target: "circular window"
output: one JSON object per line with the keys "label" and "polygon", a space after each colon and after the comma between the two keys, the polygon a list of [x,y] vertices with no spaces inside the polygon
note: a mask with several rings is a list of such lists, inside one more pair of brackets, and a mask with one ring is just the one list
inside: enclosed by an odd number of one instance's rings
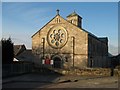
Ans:
{"label": "circular window", "polygon": [[48,40],[49,45],[55,48],[61,48],[66,44],[67,40],[67,32],[65,28],[60,26],[56,26],[58,27],[53,27],[53,28],[49,30],[47,38]]}

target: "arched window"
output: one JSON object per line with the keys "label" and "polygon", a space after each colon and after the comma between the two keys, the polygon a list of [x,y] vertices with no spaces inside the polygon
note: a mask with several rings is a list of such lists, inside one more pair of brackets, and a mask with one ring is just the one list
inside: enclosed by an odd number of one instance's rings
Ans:
{"label": "arched window", "polygon": [[73,21],[75,20],[71,20],[71,23],[75,22]]}

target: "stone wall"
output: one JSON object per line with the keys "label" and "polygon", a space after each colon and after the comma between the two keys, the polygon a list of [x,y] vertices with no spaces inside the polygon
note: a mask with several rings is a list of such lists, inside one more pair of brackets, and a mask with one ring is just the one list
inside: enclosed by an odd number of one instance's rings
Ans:
{"label": "stone wall", "polygon": [[88,55],[89,67],[92,59],[93,64],[92,67],[100,67],[105,68],[109,66],[109,62],[111,61],[108,61],[108,42],[106,42],[108,41],[104,42],[100,40],[99,39],[99,38],[89,35],[88,36],[88,44],[89,42],[88,47]]}
{"label": "stone wall", "polygon": [[[80,67],[85,67],[87,66],[87,62],[88,46],[88,36],[87,36],[88,34],[84,31],[72,24],[65,20],[59,16],[56,16],[55,18],[46,25],[32,37],[32,48],[33,52],[38,58],[39,59],[35,59],[34,62],[37,63],[41,64],[41,57],[43,57],[43,45],[42,38],[46,39],[45,40],[44,47],[44,56],[47,55],[49,55],[51,57],[52,55],[61,54],[66,57],[69,56],[71,56],[68,61],[71,61],[68,63],[66,63],[65,64],[66,67],[67,65],[68,64],[68,66],[73,66],[73,62],[70,60],[73,60],[73,40],[72,36],[73,37],[75,38],[74,49],[75,59],[74,57],[75,61],[75,66]],[[65,28],[68,34],[67,37],[67,42],[64,47],[63,47],[59,49],[52,48],[49,44],[47,40],[48,40],[47,37],[48,34],[50,29],[55,27],[59,27],[60,26]],[[60,22],[59,23],[55,22],[59,19]],[[83,64],[79,62],[84,62],[84,64]],[[80,56],[78,59],[78,55]],[[65,62],[64,60],[63,62]]]}
{"label": "stone wall", "polygon": [[63,70],[56,70],[56,72],[58,72],[64,75],[74,75],[87,76],[111,76],[111,69],[105,68],[95,68],[91,69],[77,69]]}
{"label": "stone wall", "polygon": [[[68,68],[70,66],[73,66],[73,56],[74,58],[74,65],[77,67],[81,68],[85,68],[89,66],[90,68],[91,64],[91,60],[93,63],[92,67],[101,67],[106,68],[107,65],[108,67],[108,60],[107,56],[108,52],[107,41],[105,42],[100,40],[100,39],[93,35],[80,28],[79,29],[76,25],[72,24],[60,16],[58,15],[55,17],[38,31],[37,33],[33,35],[32,40],[32,49],[33,53],[37,56],[38,59],[35,59],[34,61],[37,65],[37,63],[41,64],[43,56],[50,55],[48,56],[52,57],[52,55],[58,55],[62,54],[63,58],[66,55],[68,55],[72,57],[67,60],[71,62],[67,63],[65,63],[65,68],[68,63]],[[65,45],[62,46],[64,47],[58,48],[53,48],[53,46],[50,46],[50,42],[51,40],[47,39],[50,37],[51,33],[50,33],[52,29],[56,30],[57,28],[59,31],[60,27],[62,27],[62,29],[64,29],[67,34],[64,35],[68,36],[64,38],[68,38],[64,41],[66,41]],[[69,20],[73,19],[77,19],[75,18],[76,17],[72,18]],[[62,59],[64,63],[65,61],[65,59]],[[43,37],[44,39],[44,44],[43,41]],[[53,45],[55,46],[54,43]],[[73,55],[74,52],[74,57]],[[43,53],[44,51],[44,55]]]}

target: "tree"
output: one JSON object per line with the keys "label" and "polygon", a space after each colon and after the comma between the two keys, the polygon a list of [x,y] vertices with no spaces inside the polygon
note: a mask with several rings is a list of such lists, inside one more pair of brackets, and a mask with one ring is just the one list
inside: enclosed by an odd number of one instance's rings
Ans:
{"label": "tree", "polygon": [[13,44],[11,38],[6,39],[8,40],[4,39],[1,40],[2,46],[2,64],[9,64],[13,62],[14,55]]}

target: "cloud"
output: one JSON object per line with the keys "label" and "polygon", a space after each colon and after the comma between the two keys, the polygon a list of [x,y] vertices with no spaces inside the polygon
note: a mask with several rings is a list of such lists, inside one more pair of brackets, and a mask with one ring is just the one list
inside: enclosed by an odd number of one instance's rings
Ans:
{"label": "cloud", "polygon": [[118,47],[111,44],[109,44],[109,52],[113,55],[118,55]]}

